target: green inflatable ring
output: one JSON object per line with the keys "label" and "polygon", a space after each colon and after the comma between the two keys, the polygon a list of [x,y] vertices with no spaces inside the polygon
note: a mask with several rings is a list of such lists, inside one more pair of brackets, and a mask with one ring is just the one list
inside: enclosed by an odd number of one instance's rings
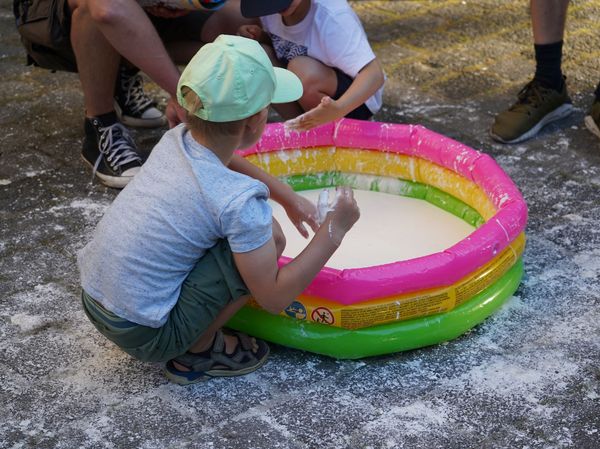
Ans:
{"label": "green inflatable ring", "polygon": [[523,274],[523,260],[519,259],[500,279],[479,294],[449,312],[415,319],[354,330],[350,330],[314,323],[297,320],[250,307],[244,307],[228,323],[229,327],[281,345],[342,359],[355,359],[414,349],[454,339],[481,322],[501,306],[517,289]]}

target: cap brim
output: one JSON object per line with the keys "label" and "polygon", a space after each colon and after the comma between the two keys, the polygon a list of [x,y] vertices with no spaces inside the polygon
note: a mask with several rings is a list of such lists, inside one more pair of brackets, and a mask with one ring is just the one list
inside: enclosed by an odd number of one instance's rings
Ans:
{"label": "cap brim", "polygon": [[241,12],[243,17],[250,18],[255,18],[275,14],[286,10],[292,2],[292,0],[241,0]]}
{"label": "cap brim", "polygon": [[282,68],[274,67],[274,71],[276,80],[276,86],[271,103],[289,103],[297,100],[303,95],[303,89],[301,81],[295,74],[288,70]]}

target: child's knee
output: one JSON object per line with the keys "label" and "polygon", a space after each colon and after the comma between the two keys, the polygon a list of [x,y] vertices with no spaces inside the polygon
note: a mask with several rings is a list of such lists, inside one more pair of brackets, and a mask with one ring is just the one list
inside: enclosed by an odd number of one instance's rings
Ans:
{"label": "child's knee", "polygon": [[287,68],[289,70],[296,74],[303,84],[304,92],[305,93],[312,91],[320,84],[319,74],[320,70],[316,66],[317,61],[307,56],[298,56],[289,61]]}
{"label": "child's knee", "polygon": [[303,109],[307,110],[317,106],[324,95],[334,96],[337,86],[337,79],[333,69],[312,58],[305,56],[298,56],[290,61],[287,68],[298,76],[302,83],[303,87],[303,93],[302,97],[299,101]]}

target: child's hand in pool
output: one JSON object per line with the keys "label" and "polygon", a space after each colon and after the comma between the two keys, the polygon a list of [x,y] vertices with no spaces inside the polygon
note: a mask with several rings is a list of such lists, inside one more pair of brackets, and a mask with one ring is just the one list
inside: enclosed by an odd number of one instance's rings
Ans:
{"label": "child's hand in pool", "polygon": [[339,246],[345,234],[349,231],[360,216],[360,211],[355,199],[351,187],[336,187],[336,199],[330,212],[328,212],[324,225],[328,226],[329,235],[335,245]]}
{"label": "child's hand in pool", "polygon": [[317,222],[317,210],[315,204],[306,198],[294,192],[293,193],[289,200],[282,204],[288,216],[301,235],[305,238],[309,237],[308,231],[304,225],[305,223],[309,225],[314,232],[318,231],[319,226]]}
{"label": "child's hand in pool", "polygon": [[295,118],[286,121],[284,125],[287,129],[295,131],[305,131],[343,117],[344,113],[341,109],[338,102],[327,96],[325,96],[317,106]]}

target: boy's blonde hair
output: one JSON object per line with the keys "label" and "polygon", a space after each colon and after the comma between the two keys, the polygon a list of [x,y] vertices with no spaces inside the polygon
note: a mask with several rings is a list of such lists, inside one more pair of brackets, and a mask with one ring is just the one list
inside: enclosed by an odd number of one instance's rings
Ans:
{"label": "boy's blonde hair", "polygon": [[193,130],[201,134],[210,138],[215,138],[233,136],[239,134],[245,125],[246,119],[224,122],[212,122],[199,118],[194,114],[203,107],[202,102],[195,92],[186,86],[182,86],[181,91],[185,104],[184,108],[187,112],[187,125]]}

